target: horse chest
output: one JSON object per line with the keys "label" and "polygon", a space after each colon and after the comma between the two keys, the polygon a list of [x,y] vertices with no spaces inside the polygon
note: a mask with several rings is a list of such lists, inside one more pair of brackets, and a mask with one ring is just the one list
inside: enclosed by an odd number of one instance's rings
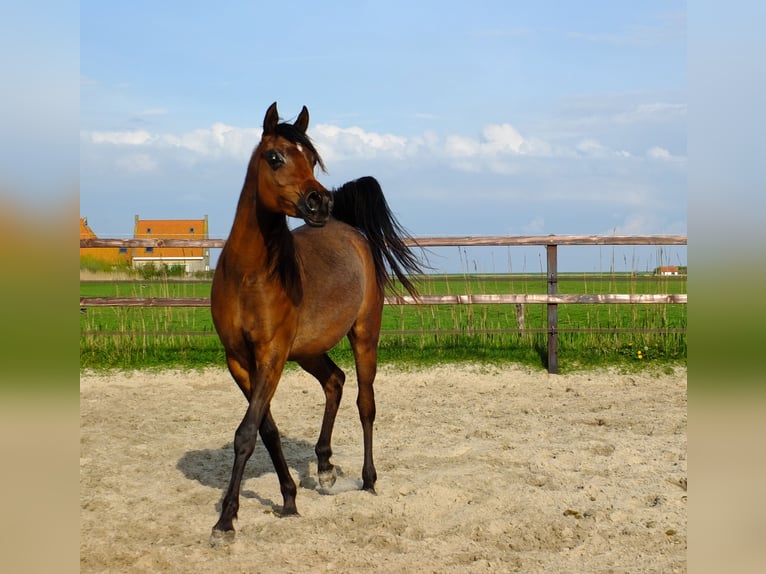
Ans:
{"label": "horse chest", "polygon": [[295,310],[286,294],[280,290],[272,289],[264,289],[257,284],[247,286],[243,285],[239,293],[238,313],[243,329],[256,335],[271,336],[279,330],[294,330],[296,317]]}

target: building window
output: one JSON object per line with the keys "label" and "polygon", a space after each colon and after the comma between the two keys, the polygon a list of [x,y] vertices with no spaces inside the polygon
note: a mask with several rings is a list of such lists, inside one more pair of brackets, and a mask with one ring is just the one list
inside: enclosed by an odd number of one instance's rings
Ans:
{"label": "building window", "polygon": [[151,228],[149,227],[146,228],[146,232],[147,234],[151,233]]}
{"label": "building window", "polygon": [[125,254],[127,253],[127,249],[126,247],[123,247],[119,248],[119,253],[121,254]]}
{"label": "building window", "polygon": [[193,234],[194,234],[195,230],[194,227],[191,227],[190,229],[190,233]]}
{"label": "building window", "polygon": [[148,247],[146,248],[145,249],[145,253],[153,253],[153,247]]}

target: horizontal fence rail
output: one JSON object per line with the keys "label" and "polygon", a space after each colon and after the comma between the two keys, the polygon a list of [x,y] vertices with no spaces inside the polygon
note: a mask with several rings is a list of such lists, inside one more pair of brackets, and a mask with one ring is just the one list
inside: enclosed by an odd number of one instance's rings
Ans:
{"label": "horizontal fence rail", "polygon": [[[622,334],[634,333],[684,334],[687,329],[675,328],[612,328],[606,327],[596,328],[579,327],[575,328],[561,328],[556,331],[560,333]],[[439,329],[438,333],[442,335],[476,335],[489,334],[493,335],[516,334],[542,334],[550,332],[546,326],[541,328],[485,329]],[[182,336],[193,337],[218,336],[214,330],[201,331],[189,331],[147,330],[139,332],[141,336]],[[122,337],[136,334],[130,332],[111,330],[83,330],[80,335]],[[381,334],[395,336],[422,335],[434,334],[433,330],[381,330]]]}
{"label": "horizontal fence rail", "polygon": [[[623,236],[619,235],[606,236],[592,235],[549,235],[545,236],[483,236],[425,237],[405,240],[405,244],[411,247],[480,246],[536,246],[559,245],[566,246],[609,245],[687,245],[687,237],[682,235]],[[80,248],[103,247],[119,247],[131,248],[152,247],[183,248],[187,247],[224,248],[226,239],[183,239],[161,238],[122,239],[108,238],[80,238]]]}
{"label": "horizontal fence rail", "polygon": [[[424,295],[416,298],[411,296],[386,296],[385,305],[436,305],[507,304],[679,304],[687,303],[687,294],[560,294],[552,295],[540,294],[475,294],[471,295]],[[164,298],[158,297],[80,297],[80,307],[206,307],[210,305],[210,298],[204,297]]]}
{"label": "horizontal fence rail", "polygon": [[[557,246],[620,245],[648,246],[653,245],[687,245],[687,237],[682,235],[601,236],[593,235],[548,235],[542,236],[423,237],[404,241],[408,246],[421,248],[454,246],[461,247],[541,246],[546,248],[547,272],[547,294],[469,294],[406,296],[386,296],[385,303],[389,305],[444,305],[543,304],[547,306],[547,327],[540,329],[495,329],[491,332],[527,332],[548,333],[548,372],[558,373],[558,334],[569,332],[598,332],[602,333],[643,332],[683,333],[686,329],[612,329],[608,328],[588,329],[559,329],[558,324],[558,304],[687,304],[687,294],[558,294],[559,279],[557,265]],[[161,238],[124,239],[106,238],[80,238],[80,248],[194,248],[224,248],[224,239],[183,239]],[[80,308],[95,307],[206,307],[210,305],[209,297],[166,298],[160,297],[80,297]],[[391,331],[386,334],[412,334],[414,331]],[[455,332],[469,335],[471,330]],[[106,335],[119,333],[100,333]],[[439,331],[448,335],[448,331]],[[86,334],[95,334],[90,330]]]}

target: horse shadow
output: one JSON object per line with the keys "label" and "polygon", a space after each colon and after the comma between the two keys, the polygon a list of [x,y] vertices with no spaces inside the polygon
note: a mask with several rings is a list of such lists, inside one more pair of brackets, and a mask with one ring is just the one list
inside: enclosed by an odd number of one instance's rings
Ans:
{"label": "horse shadow", "polygon": [[[233,443],[229,442],[220,448],[196,450],[191,450],[182,455],[175,466],[188,480],[196,481],[205,486],[221,491],[221,498],[216,504],[216,510],[220,512],[224,495],[229,483],[234,459]],[[322,494],[332,494],[319,487],[316,477],[316,457],[313,444],[306,441],[282,436],[281,440],[283,450],[288,466],[297,472],[298,476],[293,475],[301,488],[316,490]],[[255,450],[248,461],[243,474],[243,484],[249,479],[275,472],[272,462],[262,442],[258,441]],[[261,496],[251,490],[243,488],[240,493],[242,497],[254,499],[265,506],[271,507],[274,512],[278,513],[282,504]],[[344,477],[342,469],[336,465],[335,469],[338,477]],[[274,481],[278,480],[275,474]]]}

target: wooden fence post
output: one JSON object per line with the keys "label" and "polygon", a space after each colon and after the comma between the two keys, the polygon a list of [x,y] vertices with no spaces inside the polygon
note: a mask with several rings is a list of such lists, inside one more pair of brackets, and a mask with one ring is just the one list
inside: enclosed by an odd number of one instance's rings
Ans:
{"label": "wooden fence post", "polygon": [[[558,311],[556,303],[547,303],[547,327],[548,331],[547,342],[547,369],[550,374],[558,374]],[[546,244],[547,266],[547,295],[556,295],[558,291],[557,286],[557,244]]]}

